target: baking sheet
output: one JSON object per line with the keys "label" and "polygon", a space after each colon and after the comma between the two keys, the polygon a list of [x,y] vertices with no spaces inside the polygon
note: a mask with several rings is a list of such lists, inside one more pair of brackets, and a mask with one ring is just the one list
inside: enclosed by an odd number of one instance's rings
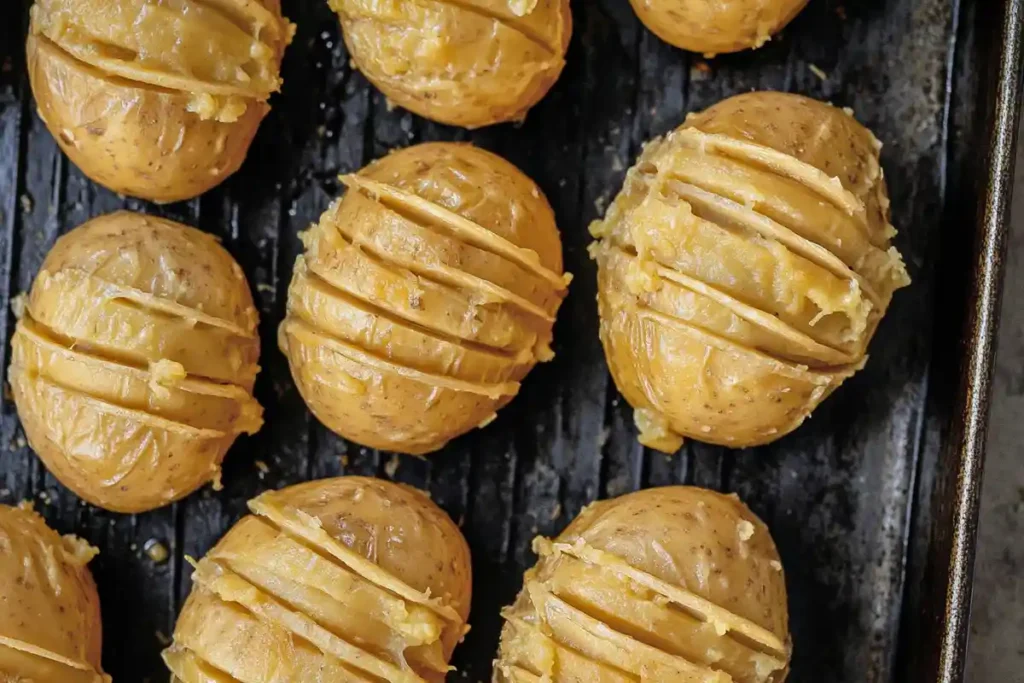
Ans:
{"label": "baking sheet", "polygon": [[[262,316],[264,350],[257,394],[267,411],[267,425],[256,438],[241,439],[226,460],[223,492],[205,490],[169,508],[138,516],[118,516],[82,504],[49,476],[28,449],[12,404],[5,399],[0,418],[0,502],[32,499],[58,530],[79,533],[102,550],[93,567],[104,603],[105,667],[119,681],[166,681],[159,656],[190,583],[185,555],[200,556],[245,510],[245,501],[263,489],[343,473],[375,474],[423,487],[461,524],[473,550],[476,595],[470,636],[456,654],[453,680],[488,681],[500,627],[499,608],[512,600],[533,557],[528,547],[535,533],[555,534],[589,501],[643,487],[682,482],[738,493],[770,524],[787,569],[795,649],[792,682],[955,681],[959,632],[947,605],[966,615],[964,595],[940,598],[969,555],[975,514],[957,471],[980,467],[979,452],[966,449],[984,403],[971,406],[960,369],[987,370],[991,324],[964,327],[997,291],[999,244],[975,240],[997,237],[1001,224],[985,180],[998,157],[986,153],[998,97],[988,78],[1020,63],[996,54],[1004,5],[963,0],[814,0],[787,30],[760,50],[708,60],[670,48],[641,27],[626,0],[574,0],[576,30],[563,79],[524,124],[469,133],[429,123],[389,106],[349,64],[334,16],[321,0],[284,0],[286,13],[300,28],[283,66],[285,82],[240,174],[199,200],[161,207],[116,196],[90,183],[61,154],[33,110],[21,54],[29,1],[12,0],[0,36],[0,310],[8,310],[10,297],[27,289],[54,238],[93,216],[123,207],[187,222],[219,235],[247,272]],[[694,443],[672,458],[644,450],[635,443],[630,412],[610,382],[597,336],[594,266],[587,257],[587,225],[606,208],[644,140],[678,126],[685,113],[750,89],[787,89],[848,106],[880,137],[901,248],[915,283],[898,294],[870,349],[871,361],[796,433],[768,447],[736,452]],[[532,372],[518,398],[488,427],[458,440],[429,461],[397,457],[347,444],[315,423],[302,404],[274,341],[293,261],[302,248],[297,237],[340,191],[335,178],[396,147],[437,139],[472,141],[511,159],[541,185],[555,207],[563,235],[567,268],[577,275],[556,327],[556,360]],[[143,550],[153,538],[170,548],[171,560],[156,565]],[[14,319],[0,315],[0,333],[9,341]],[[976,282],[975,252],[991,277]],[[962,527],[968,521],[961,545],[944,542]]]}

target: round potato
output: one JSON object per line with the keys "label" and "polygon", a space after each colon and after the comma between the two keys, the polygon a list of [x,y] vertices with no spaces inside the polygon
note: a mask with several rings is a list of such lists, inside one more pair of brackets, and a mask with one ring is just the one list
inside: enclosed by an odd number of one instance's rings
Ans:
{"label": "round potato", "polygon": [[90,178],[116,192],[164,203],[195,197],[224,181],[241,166],[259,124],[269,110],[267,101],[280,87],[279,63],[294,29],[281,15],[279,0],[177,0],[155,4],[146,0],[37,0],[32,9],[27,51],[30,81],[41,117],[68,157]]}
{"label": "round potato", "polygon": [[0,681],[58,681],[70,683],[109,683],[110,678],[103,673],[101,663],[102,629],[99,598],[91,574],[86,566],[98,551],[74,536],[60,536],[46,525],[45,521],[28,506],[11,507],[0,504],[0,618]]}
{"label": "round potato", "polygon": [[401,485],[364,477],[344,477],[307,483],[265,493],[249,502],[252,515],[242,518],[195,567],[194,587],[178,619],[173,643],[163,657],[179,683],[198,683],[217,679],[209,672],[223,672],[238,680],[273,680],[282,683],[303,683],[314,680],[406,683],[443,682],[452,652],[467,630],[472,584],[469,548],[457,526],[423,492]]}
{"label": "round potato", "polygon": [[257,331],[258,318],[245,277],[238,265],[212,236],[171,221],[120,211],[92,220],[59,239],[45,260],[23,307],[13,339],[9,377],[14,399],[30,445],[59,480],[88,502],[117,512],[139,512],[159,507],[185,496],[211,480],[218,484],[220,462],[239,433],[255,433],[262,425],[262,409],[252,396],[260,347]]}
{"label": "round potato", "polygon": [[328,0],[331,7],[339,14],[346,44],[357,67],[392,102],[422,116],[446,124],[475,128],[502,122],[522,120],[556,82],[564,66],[572,29],[569,0],[467,0],[459,3],[442,0]]}
{"label": "round potato", "polygon": [[680,447],[683,437],[740,448],[770,442],[798,427],[822,400],[864,364],[867,347],[896,290],[910,283],[901,256],[890,243],[896,232],[889,221],[887,190],[879,160],[880,142],[846,111],[796,95],[764,92],[736,96],[689,118],[681,128],[648,144],[604,218],[590,227],[597,240],[590,249],[599,269],[600,334],[615,383],[635,410],[641,443],[670,453]]}
{"label": "round potato", "polygon": [[646,490],[588,506],[555,541],[537,537],[533,545],[540,562],[524,576],[524,587],[515,603],[504,611],[505,624],[494,679],[499,683],[577,682],[626,683],[637,680],[690,681],[697,683],[780,683],[786,678],[791,651],[786,588],[781,562],[767,527],[737,498],[694,487],[669,487]]}
{"label": "round potato", "polygon": [[518,392],[519,383],[538,361],[551,359],[552,326],[569,281],[563,273],[560,240],[552,210],[536,185],[506,161],[470,145],[434,143],[394,153],[343,179],[349,190],[303,238],[307,249],[296,265],[279,338],[302,397],[319,420],[339,435],[369,447],[415,454],[433,452],[453,438],[487,422]]}
{"label": "round potato", "polygon": [[641,21],[663,40],[679,48],[703,54],[708,57],[762,46],[787,25],[806,5],[809,0],[630,0]]}

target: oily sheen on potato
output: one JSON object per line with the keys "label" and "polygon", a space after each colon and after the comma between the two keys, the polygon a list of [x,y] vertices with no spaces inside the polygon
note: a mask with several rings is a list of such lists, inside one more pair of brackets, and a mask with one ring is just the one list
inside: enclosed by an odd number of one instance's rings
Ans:
{"label": "oily sheen on potato", "polygon": [[677,47],[710,56],[761,47],[790,22],[806,5],[809,0],[630,0],[639,18],[649,29],[663,40]]}
{"label": "oily sheen on potato", "polygon": [[88,177],[113,191],[159,202],[171,202],[195,197],[225,180],[241,166],[259,124],[269,110],[268,98],[281,87],[280,62],[294,29],[281,15],[280,0],[103,0],[37,0],[32,8],[27,50],[30,81],[40,115],[64,152]]}
{"label": "oily sheen on potato", "polygon": [[528,110],[544,97],[563,71],[573,23],[568,0],[467,0],[453,3],[447,0],[327,0],[340,17],[346,45],[358,69],[394,103],[428,119],[472,129],[501,122],[523,120]]}
{"label": "oily sheen on potato", "polygon": [[786,586],[779,556],[767,527],[735,497],[693,487],[669,487],[646,490],[588,506],[556,540],[537,538],[533,544],[540,561],[524,576],[524,586],[515,603],[504,611],[505,625],[495,669],[495,683],[631,683],[639,680],[696,683],[781,683],[786,678],[791,651]]}
{"label": "oily sheen on potato", "polygon": [[156,508],[181,498],[210,481],[218,482],[220,462],[239,433],[254,433],[262,425],[262,410],[252,395],[260,348],[255,310],[245,276],[233,258],[209,234],[166,220],[125,211],[95,218],[59,239],[47,256],[20,313],[13,341],[9,381],[29,444],[59,481],[87,501],[110,510],[132,513]]}
{"label": "oily sheen on potato", "polygon": [[98,551],[74,536],[61,536],[47,526],[44,520],[28,506],[12,507],[0,504],[0,680],[57,683],[110,683],[110,677],[104,674],[101,667],[102,628],[99,598],[87,564]]}
{"label": "oily sheen on potato", "polygon": [[402,485],[364,477],[343,477],[311,482],[260,495],[248,503],[252,515],[241,519],[195,567],[194,586],[177,621],[173,642],[163,656],[177,683],[207,683],[211,681],[274,681],[278,683],[340,682],[443,683],[452,651],[466,633],[472,587],[469,549],[456,524],[422,492]]}
{"label": "oily sheen on potato", "polygon": [[889,220],[889,201],[879,157],[881,143],[847,111],[797,95],[763,92],[735,96],[687,119],[682,127],[647,145],[605,218],[590,227],[597,240],[590,248],[599,268],[600,335],[615,383],[633,408],[642,443],[667,452],[678,449],[684,437],[740,448],[770,442],[797,428],[823,399],[865,363],[867,346],[894,293],[910,283],[901,256],[890,243],[896,232]]}
{"label": "oily sheen on potato", "polygon": [[453,438],[488,422],[518,392],[519,382],[537,362],[551,359],[552,324],[567,287],[568,277],[563,275],[560,238],[551,208],[537,186],[512,165],[493,154],[466,144],[432,143],[396,152],[343,179],[349,189],[303,237],[307,251],[296,263],[279,340],[300,393],[316,417],[335,433],[365,446],[419,455],[436,450]]}

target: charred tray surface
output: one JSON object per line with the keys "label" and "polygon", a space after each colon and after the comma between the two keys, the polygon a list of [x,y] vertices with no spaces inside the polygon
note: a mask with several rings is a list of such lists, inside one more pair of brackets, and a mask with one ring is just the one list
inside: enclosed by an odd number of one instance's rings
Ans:
{"label": "charred tray surface", "polygon": [[[945,585],[942,525],[959,492],[948,480],[958,464],[949,439],[970,416],[959,414],[958,372],[968,348],[991,345],[984,328],[962,329],[972,290],[972,247],[981,230],[990,114],[996,96],[985,79],[998,70],[1000,3],[947,0],[816,0],[778,37],[760,50],[709,60],[671,48],[642,28],[626,0],[580,0],[573,3],[576,27],[564,77],[523,124],[467,132],[426,122],[389,105],[352,67],[335,16],[322,0],[284,0],[285,12],[299,27],[285,60],[283,86],[242,170],[223,186],[195,201],[160,207],[114,195],[91,183],[66,160],[34,111],[24,72],[23,44],[30,1],[14,2],[0,33],[0,310],[29,286],[53,240],[91,217],[125,207],[193,224],[220,237],[249,276],[262,317],[263,353],[257,396],[267,410],[267,423],[258,437],[241,439],[226,459],[223,491],[204,490],[167,508],[139,516],[119,516],[82,504],[49,475],[28,448],[11,400],[4,399],[0,427],[0,503],[31,499],[58,531],[78,533],[102,550],[93,567],[103,600],[107,671],[118,681],[165,681],[168,676],[159,657],[191,580],[185,555],[199,557],[244,513],[246,500],[263,490],[336,474],[372,474],[422,487],[461,524],[473,551],[475,586],[471,632],[455,656],[453,680],[488,681],[500,629],[500,607],[512,601],[533,558],[529,545],[535,534],[556,534],[589,501],[640,488],[682,482],[739,493],[772,529],[787,570],[795,648],[791,680],[841,682],[934,680],[936,649],[947,623],[926,591]],[[738,451],[692,443],[670,458],[637,445],[630,410],[609,380],[597,333],[595,265],[587,258],[588,224],[603,212],[644,141],[678,126],[686,113],[751,89],[786,89],[847,106],[884,141],[883,162],[893,201],[893,218],[914,284],[898,294],[870,349],[871,361],[794,434],[768,447]],[[469,140],[507,157],[541,185],[555,208],[564,239],[566,268],[576,276],[556,329],[555,361],[533,371],[518,398],[489,426],[457,440],[430,460],[391,456],[343,442],[310,418],[275,342],[293,262],[302,249],[298,236],[341,190],[336,178],[395,148],[430,140]],[[6,369],[14,318],[0,315],[0,365]],[[146,543],[156,540],[170,551],[164,563],[152,560]]]}

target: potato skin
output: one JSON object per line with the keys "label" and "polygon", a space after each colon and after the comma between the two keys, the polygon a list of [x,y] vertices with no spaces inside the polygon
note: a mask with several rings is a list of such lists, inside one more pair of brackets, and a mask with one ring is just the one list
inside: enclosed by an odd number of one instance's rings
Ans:
{"label": "potato skin", "polygon": [[[739,683],[780,683],[785,679],[791,650],[786,587],[779,555],[767,527],[737,498],[698,488],[677,486],[645,490],[589,505],[555,540],[539,538],[533,544],[541,559],[524,577],[524,588],[514,604],[503,613],[506,623],[494,675],[496,683],[531,680],[549,675],[554,683],[576,680],[627,681],[625,674],[650,676],[652,680],[724,681],[723,672]],[[609,626],[621,635],[609,636]],[[735,632],[742,640],[726,636]]]}
{"label": "potato skin", "polygon": [[99,598],[91,574],[86,565],[97,553],[96,549],[74,536],[61,537],[46,525],[45,521],[28,506],[12,507],[0,504],[0,546],[5,550],[0,555],[0,596],[0,678],[15,680],[45,680],[99,683],[110,682],[101,667],[102,629]]}
{"label": "potato skin", "polygon": [[59,480],[88,502],[118,512],[141,512],[173,502],[218,477],[221,459],[240,432],[254,433],[262,423],[262,410],[251,394],[258,366],[257,314],[242,270],[212,236],[173,222],[120,211],[90,221],[59,239],[47,256],[29,294],[14,335],[9,376],[14,399],[30,445]]}
{"label": "potato skin", "polygon": [[[369,681],[372,675],[388,681],[443,681],[452,651],[467,629],[472,583],[469,549],[457,526],[421,491],[381,480],[359,477],[343,477],[306,483],[263,494],[249,503],[252,514],[235,525],[195,568],[194,587],[179,617],[172,646],[163,655],[173,673],[186,683],[201,679],[189,674],[204,667],[226,672],[240,680],[269,680],[298,683],[329,674],[324,680]],[[332,634],[355,646],[348,648]],[[310,618],[325,627],[310,626]]]}
{"label": "potato skin", "polygon": [[303,399],[317,418],[337,434],[369,447],[422,455],[439,449],[451,439],[489,421],[518,392],[519,382],[538,361],[549,360],[553,321],[568,286],[562,271],[561,245],[552,210],[536,186],[505,160],[469,145],[440,143],[422,145],[396,152],[343,179],[350,188],[303,238],[307,252],[298,259],[289,292],[287,315],[279,330],[279,342]]}
{"label": "potato skin", "polygon": [[809,0],[630,0],[638,16],[646,26],[663,40],[677,47],[710,56],[760,47],[776,33],[782,30],[806,5]]}
{"label": "potato skin", "polygon": [[348,49],[360,71],[394,103],[426,118],[446,124],[471,128],[524,119],[529,110],[546,95],[561,74],[572,31],[572,17],[568,0],[472,0],[462,3],[449,3],[438,0],[329,0],[329,4],[339,15]]}
{"label": "potato skin", "polygon": [[880,142],[847,112],[801,96],[766,92],[736,96],[689,118],[679,129],[648,144],[605,217],[590,227],[598,241],[590,249],[599,266],[600,335],[614,380],[634,411],[642,443],[671,453],[686,437],[735,448],[769,443],[797,428],[823,399],[864,365],[866,349],[896,290],[910,284],[902,258],[890,242],[896,231],[889,222],[887,190],[879,159]]}
{"label": "potato skin", "polygon": [[[164,83],[168,75],[148,63],[118,75],[82,59],[75,50],[87,50],[88,42],[79,45],[74,35],[51,27],[54,18],[80,15],[94,11],[87,0],[37,0],[26,48],[29,77],[39,114],[65,153],[92,180],[116,192],[162,203],[194,198],[224,181],[241,166],[262,119],[270,111],[267,102],[270,92],[257,89],[230,94],[219,93],[217,87],[174,73],[175,81]],[[241,16],[277,24],[256,29],[262,44],[275,53],[271,60],[275,74],[291,32],[280,12],[279,2],[220,0],[215,5],[235,7]],[[187,13],[181,23],[195,28],[194,14]]]}

